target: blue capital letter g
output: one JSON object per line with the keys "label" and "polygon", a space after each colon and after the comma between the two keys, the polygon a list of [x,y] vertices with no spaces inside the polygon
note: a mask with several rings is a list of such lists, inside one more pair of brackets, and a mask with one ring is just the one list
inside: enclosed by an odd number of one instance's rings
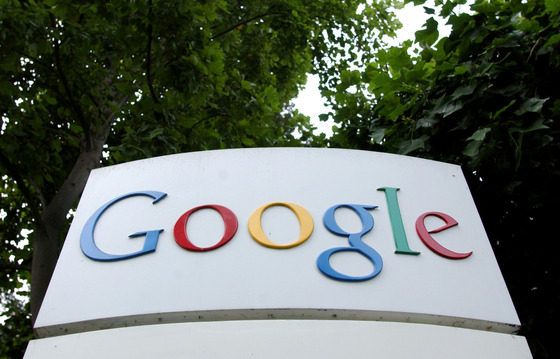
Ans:
{"label": "blue capital letter g", "polygon": [[147,196],[154,199],[153,204],[155,204],[166,196],[166,193],[155,191],[139,191],[120,196],[108,202],[98,209],[87,221],[82,231],[80,239],[80,245],[83,253],[91,259],[99,261],[116,261],[130,258],[150,253],[155,251],[159,237],[159,234],[163,229],[140,232],[132,234],[128,237],[137,237],[145,235],[144,245],[142,250],[132,253],[121,255],[108,254],[100,250],[95,243],[93,234],[98,220],[105,210],[117,202],[123,199],[134,196]]}

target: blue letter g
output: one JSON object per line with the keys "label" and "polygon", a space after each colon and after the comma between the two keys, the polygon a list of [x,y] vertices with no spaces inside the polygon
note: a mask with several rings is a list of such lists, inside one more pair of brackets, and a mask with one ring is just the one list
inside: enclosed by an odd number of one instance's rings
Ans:
{"label": "blue letter g", "polygon": [[[363,242],[361,238],[373,228],[374,224],[374,220],[368,210],[377,208],[377,206],[346,204],[339,204],[328,209],[325,213],[323,218],[323,222],[327,229],[333,233],[340,236],[348,237],[350,247],[342,247],[332,248],[321,253],[317,260],[317,266],[324,274],[334,279],[345,281],[364,281],[372,278],[378,275],[382,269],[383,263],[382,259],[378,252]],[[374,269],[369,275],[356,277],[347,275],[340,273],[333,268],[329,262],[330,256],[338,252],[356,252],[363,255],[372,262]],[[362,230],[357,233],[347,233],[337,224],[334,215],[335,210],[341,207],[350,208],[358,214],[362,222]]]}
{"label": "blue letter g", "polygon": [[105,210],[115,203],[123,199],[134,196],[146,196],[154,198],[153,205],[166,196],[166,193],[155,191],[140,191],[123,195],[110,201],[98,209],[87,221],[82,231],[80,239],[80,245],[83,253],[91,259],[99,261],[116,261],[130,258],[153,252],[156,250],[157,243],[159,238],[159,234],[163,229],[149,231],[139,232],[130,235],[129,237],[134,237],[145,236],[143,249],[137,252],[121,255],[115,255],[106,253],[100,250],[95,243],[93,235],[98,220]]}

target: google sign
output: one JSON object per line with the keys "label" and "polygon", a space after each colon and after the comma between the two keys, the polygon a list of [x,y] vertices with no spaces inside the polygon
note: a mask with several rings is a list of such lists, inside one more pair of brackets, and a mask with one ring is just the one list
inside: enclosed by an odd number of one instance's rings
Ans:
{"label": "google sign", "polygon": [[373,152],[323,149],[270,148],[197,152],[160,157],[93,170],[76,211],[42,307],[35,324],[36,333],[42,337],[100,329],[160,323],[236,320],[287,319],[385,320],[430,324],[458,325],[469,328],[511,332],[516,330],[519,322],[484,229],[460,167],[438,162]]}
{"label": "google sign", "polygon": [[[362,236],[371,231],[374,225],[374,219],[369,211],[378,207],[373,205],[339,204],[331,207],[324,213],[323,224],[333,234],[346,237],[350,246],[329,249],[321,253],[317,259],[317,266],[321,272],[331,278],[346,281],[361,281],[373,278],[381,272],[383,265],[382,257],[376,250],[362,241]],[[313,218],[306,209],[296,204],[287,202],[274,202],[262,206],[253,212],[249,219],[248,226],[252,238],[261,245],[275,249],[285,249],[295,247],[307,241],[313,232]],[[198,252],[212,251],[225,245],[235,236],[238,226],[238,220],[235,214],[228,208],[220,205],[208,204],[191,209],[180,216],[174,227],[174,236],[176,243],[186,250]],[[94,239],[94,232],[96,224],[105,210],[117,202],[133,196],[145,196],[153,198],[155,204],[167,196],[166,193],[155,191],[139,191],[120,196],[108,202],[97,210],[87,221],[80,238],[81,249],[86,256],[96,261],[114,261],[128,259],[156,251],[157,243],[162,229],[133,233],[130,237],[146,236],[142,250],[133,253],[118,255],[105,253],[96,246]],[[282,245],[270,241],[262,230],[261,217],[264,211],[271,206],[284,206],[293,211],[297,216],[301,229],[300,237],[292,243]],[[224,221],[225,229],[223,236],[217,244],[204,248],[197,246],[190,241],[186,231],[186,226],[190,215],[202,209],[212,209],[218,212]],[[436,254],[451,259],[465,259],[473,253],[456,253],[440,245],[431,235],[456,225],[457,221],[447,214],[438,212],[428,212],[419,216],[416,222],[416,230],[423,243]],[[332,255],[341,252],[356,252],[370,260],[374,268],[373,272],[364,276],[349,276],[338,272],[331,265],[329,260]],[[404,231],[396,194],[399,188],[382,187],[377,190],[385,191],[397,253],[417,255],[421,253],[410,250]],[[358,215],[362,223],[362,229],[355,233],[348,233],[339,226],[334,216],[335,210],[342,207],[350,208]],[[435,216],[446,222],[444,226],[431,230],[426,229],[424,219],[428,216]]]}

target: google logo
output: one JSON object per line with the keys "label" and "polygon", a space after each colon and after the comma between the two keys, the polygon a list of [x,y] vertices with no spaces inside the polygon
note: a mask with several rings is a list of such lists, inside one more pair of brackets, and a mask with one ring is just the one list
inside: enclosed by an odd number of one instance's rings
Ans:
{"label": "google logo", "polygon": [[[323,216],[323,224],[333,234],[347,238],[349,246],[330,248],[321,253],[316,260],[318,269],[325,275],[333,279],[344,281],[363,281],[371,279],[378,275],[383,267],[383,259],[377,251],[362,241],[362,237],[374,228],[374,219],[370,212],[378,207],[374,205],[352,204],[336,204],[327,209]],[[314,229],[313,217],[304,207],[288,202],[272,202],[258,208],[249,216],[248,229],[253,239],[258,243],[271,249],[287,249],[298,246],[308,240]],[[207,204],[190,209],[179,217],[174,226],[173,232],[176,243],[186,250],[196,252],[212,251],[225,245],[233,239],[238,229],[237,216],[229,208],[215,204]],[[154,206],[166,197],[167,193],[156,191],[138,191],[119,196],[109,201],[94,212],[84,225],[80,238],[81,251],[89,258],[96,261],[119,261],[155,252],[161,229],[132,233],[129,238],[145,236],[142,250],[126,254],[108,254],[99,249],[94,241],[94,231],[97,223],[105,211],[117,202],[136,196],[146,196],[152,198]],[[278,244],[270,241],[262,230],[261,219],[264,211],[273,206],[284,206],[294,212],[300,224],[300,235],[296,240],[288,244]],[[469,257],[473,252],[463,253],[454,252],[439,244],[431,235],[457,225],[457,221],[447,214],[439,212],[428,212],[420,215],[415,224],[417,234],[425,245],[436,254],[449,259],[463,259]],[[201,209],[211,209],[217,211],[222,217],[225,228],[222,238],[215,244],[209,247],[199,247],[192,243],[187,234],[186,227],[190,216]],[[397,194],[398,188],[382,187],[377,189],[385,193],[392,230],[396,248],[395,254],[419,255],[420,252],[413,251],[409,248],[398,203]],[[341,252],[355,252],[367,258],[373,265],[373,272],[364,276],[351,276],[337,271],[330,265],[330,256]],[[349,233],[341,228],[335,218],[335,211],[340,208],[347,208],[355,212],[361,220],[362,228],[359,232]],[[437,229],[428,230],[423,222],[430,216],[438,217],[446,223]]]}

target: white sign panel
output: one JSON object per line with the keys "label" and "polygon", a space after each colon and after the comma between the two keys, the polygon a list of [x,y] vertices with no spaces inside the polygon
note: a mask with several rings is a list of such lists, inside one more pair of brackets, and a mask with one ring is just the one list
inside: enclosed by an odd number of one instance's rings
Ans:
{"label": "white sign panel", "polygon": [[323,149],[247,149],[190,153],[150,159],[94,170],[83,194],[35,326],[37,333],[42,336],[144,324],[192,321],[253,319],[348,319],[401,321],[449,325],[513,333],[519,326],[518,319],[460,167],[421,159],[362,151]]}
{"label": "white sign panel", "polygon": [[507,334],[432,325],[388,322],[329,320],[256,320],[252,321],[239,321],[192,323],[179,323],[110,329],[43,339],[31,341],[24,359],[113,359],[132,358],[136,359],[217,358],[262,358],[266,359],[305,358],[338,359],[342,358],[363,359],[379,358],[386,359],[500,359],[532,359],[526,338]]}

